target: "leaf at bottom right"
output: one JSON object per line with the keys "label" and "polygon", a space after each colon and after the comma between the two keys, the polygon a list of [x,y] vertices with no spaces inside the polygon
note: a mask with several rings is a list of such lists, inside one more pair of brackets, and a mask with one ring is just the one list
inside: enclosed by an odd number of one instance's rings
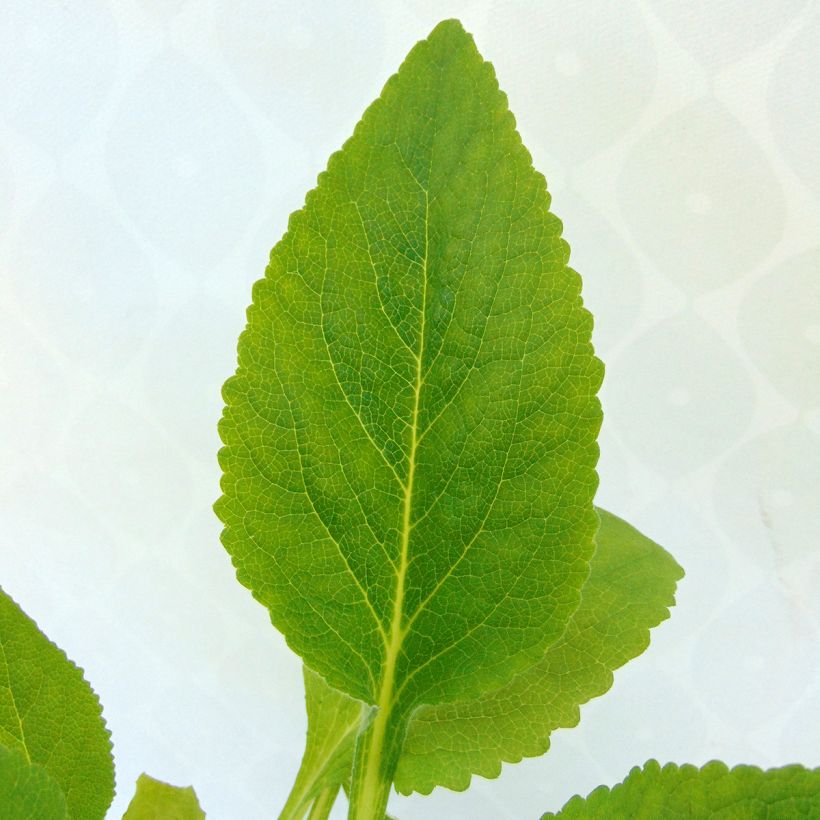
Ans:
{"label": "leaf at bottom right", "polygon": [[612,787],[600,786],[584,798],[576,796],[569,800],[559,812],[543,814],[542,820],[555,817],[565,820],[653,820],[657,818],[696,820],[790,820],[797,818],[820,820],[820,769],[807,769],[799,764],[766,770],[751,765],[740,765],[731,769],[718,760],[710,762],[700,769],[692,765],[668,764],[662,767],[657,761],[650,760],[642,768],[634,767],[622,784]]}

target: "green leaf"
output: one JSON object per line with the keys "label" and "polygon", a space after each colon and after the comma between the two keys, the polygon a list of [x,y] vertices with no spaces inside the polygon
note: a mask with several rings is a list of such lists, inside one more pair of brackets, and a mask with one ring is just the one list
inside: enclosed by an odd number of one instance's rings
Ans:
{"label": "green leaf", "polygon": [[[561,639],[549,649],[542,660],[518,675],[504,687],[471,701],[421,708],[413,714],[395,776],[396,790],[406,794],[416,791],[428,793],[437,785],[459,790],[468,788],[471,776],[497,777],[503,761],[512,762],[546,753],[552,730],[575,726],[579,720],[579,705],[606,692],[612,686],[613,671],[645,650],[649,643],[649,630],[667,618],[674,599],[675,586],[683,571],[666,551],[618,517],[598,507],[601,523],[588,581],[582,589],[582,601]],[[317,676],[306,690],[310,732],[324,737],[326,746],[341,735],[330,722],[334,712],[320,710],[319,705],[333,693]],[[356,702],[334,693],[335,708],[354,708]],[[348,741],[348,755],[352,755],[353,738]]]}
{"label": "green leaf", "polygon": [[565,820],[582,820],[586,818],[604,820],[655,820],[659,818],[718,818],[744,820],[790,820],[797,818],[820,819],[820,769],[809,770],[797,764],[765,771],[753,766],[743,765],[730,769],[722,762],[712,761],[700,769],[690,765],[668,764],[662,768],[655,760],[646,763],[643,769],[635,766],[623,783],[611,788],[601,785],[586,798],[574,797],[556,814],[548,813],[541,818],[559,817]]}
{"label": "green leaf", "polygon": [[590,346],[592,319],[581,303],[579,275],[567,267],[569,253],[542,177],[533,168],[492,70],[458,22],[448,20],[414,48],[325,171],[272,254],[265,278],[256,284],[239,350],[239,369],[224,387],[222,499],[216,505],[238,578],[264,604],[289,643],[330,685],[378,707],[364,754],[395,761],[407,717],[414,707],[479,696],[535,662],[563,633],[586,578],[597,520],[592,507],[601,413],[596,397],[603,371]]}
{"label": "green leaf", "polygon": [[37,764],[31,764],[19,749],[13,750],[0,746],[0,816],[5,820],[68,820],[69,816],[64,795],[58,784],[48,773],[45,768]]}
{"label": "green leaf", "polygon": [[366,710],[365,705],[328,686],[321,677],[304,666],[305,697],[308,720],[306,747],[298,774],[288,800],[280,816],[280,820],[303,817],[309,805],[318,798],[323,791],[335,789],[349,781],[356,737],[362,724]]}
{"label": "green leaf", "polygon": [[514,678],[508,685],[470,702],[420,708],[413,716],[395,778],[397,791],[407,794],[413,791],[428,793],[439,784],[458,791],[469,787],[471,773],[493,778],[499,775],[502,761],[514,762],[546,753],[552,730],[576,726],[580,719],[579,705],[605,693],[613,683],[613,671],[643,652],[649,644],[649,630],[668,617],[676,585],[684,572],[664,549],[616,516],[599,508],[600,526],[589,579],[582,589],[582,601],[561,639],[549,649],[543,659]]}
{"label": "green leaf", "polygon": [[46,637],[10,597],[0,590],[0,745],[19,751],[27,762],[43,766],[65,794],[69,814],[76,820],[94,820],[104,816],[114,796],[114,774],[110,735],[102,718],[99,700],[77,667]]}
{"label": "green leaf", "polygon": [[145,774],[141,774],[137,781],[135,793],[122,820],[203,820],[206,816],[199,804],[193,787],[177,787],[155,779]]}

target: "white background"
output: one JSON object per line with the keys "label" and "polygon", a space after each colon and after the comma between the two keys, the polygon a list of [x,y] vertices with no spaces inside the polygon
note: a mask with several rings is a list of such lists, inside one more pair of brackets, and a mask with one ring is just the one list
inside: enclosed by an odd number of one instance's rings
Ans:
{"label": "white background", "polygon": [[820,10],[816,1],[762,0],[595,2],[310,2],[162,0],[6,0],[0,13],[0,513],[1,583],[83,668],[102,697],[115,745],[119,794],[109,816],[120,817],[141,770],[179,784],[194,783],[212,820],[270,818],[283,803],[301,754],[304,724],[299,663],[234,576],[210,508],[218,494],[217,435],[221,384],[230,373],[252,283],[315,177],[412,45],[445,16],[459,16],[496,69],[537,167],[546,174],[596,321],[595,344],[606,365],[600,501],[665,545],[687,570],[672,619],[655,631],[649,652],[619,672],[612,692],[583,708],[580,727],[557,733],[547,757],[507,767],[496,781],[477,779],[469,792],[390,802],[400,818],[533,818],[602,782],[613,784],[643,760],[820,764],[820,559],[820,161]]}

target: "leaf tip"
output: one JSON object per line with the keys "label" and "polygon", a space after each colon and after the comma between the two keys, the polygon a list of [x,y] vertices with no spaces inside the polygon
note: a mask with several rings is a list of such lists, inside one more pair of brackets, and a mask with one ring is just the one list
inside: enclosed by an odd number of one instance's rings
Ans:
{"label": "leaf tip", "polygon": [[438,23],[431,32],[428,39],[451,37],[471,38],[471,36],[466,30],[460,20],[456,18],[448,18]]}

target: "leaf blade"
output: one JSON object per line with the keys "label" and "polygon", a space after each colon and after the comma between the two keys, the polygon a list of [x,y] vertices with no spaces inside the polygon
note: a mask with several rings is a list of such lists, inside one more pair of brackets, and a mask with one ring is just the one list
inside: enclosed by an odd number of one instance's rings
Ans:
{"label": "leaf blade", "polygon": [[67,806],[72,818],[103,818],[114,796],[114,774],[110,735],[105,725],[99,700],[77,666],[39,630],[37,626],[7,594],[0,589],[0,743],[21,753],[30,763],[41,765],[66,795]]}
{"label": "leaf blade", "polygon": [[216,506],[238,577],[266,607],[292,647],[333,686],[375,704],[390,676],[390,702],[443,702],[501,684],[539,655],[563,630],[587,573],[595,522],[590,502],[595,491],[601,369],[589,342],[591,319],[581,305],[579,278],[566,266],[567,252],[542,177],[533,170],[493,73],[461,26],[449,20],[416,46],[330,164],[272,254],[265,280],[258,282],[240,345],[238,374],[226,384],[222,436],[223,497]]}

